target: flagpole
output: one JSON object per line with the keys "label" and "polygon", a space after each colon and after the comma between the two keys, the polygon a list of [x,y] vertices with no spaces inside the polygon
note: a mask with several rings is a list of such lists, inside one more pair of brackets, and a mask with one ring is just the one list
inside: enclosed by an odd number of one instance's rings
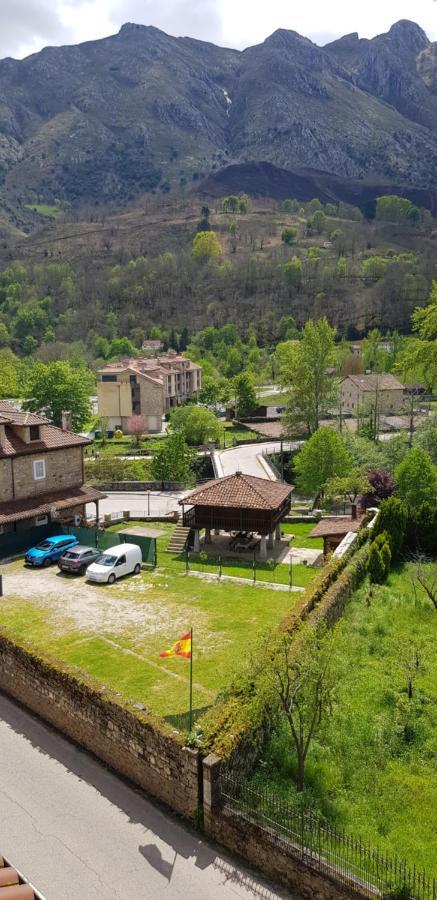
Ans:
{"label": "flagpole", "polygon": [[189,730],[191,734],[192,728],[192,675],[193,653],[193,630],[191,627],[190,631],[191,641],[190,667],[190,701],[189,724]]}

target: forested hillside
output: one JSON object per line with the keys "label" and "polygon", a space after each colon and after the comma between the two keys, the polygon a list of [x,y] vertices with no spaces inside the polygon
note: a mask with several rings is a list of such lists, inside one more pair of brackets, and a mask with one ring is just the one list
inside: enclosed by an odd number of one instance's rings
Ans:
{"label": "forested hillside", "polygon": [[128,339],[137,349],[155,326],[191,336],[208,325],[236,324],[243,337],[249,327],[255,331],[260,346],[270,346],[281,338],[279,323],[284,316],[292,316],[299,327],[309,318],[324,316],[338,329],[338,334],[353,340],[377,325],[383,332],[390,329],[408,332],[413,308],[425,304],[436,270],[436,233],[429,213],[397,198],[379,202],[375,219],[367,222],[356,207],[333,204],[261,201],[236,196],[220,199],[209,206],[204,202],[138,206],[130,212],[106,217],[93,210],[83,222],[61,216],[28,238],[4,240],[0,252],[0,343],[21,356],[36,354],[46,359],[64,355],[61,346],[80,341],[94,359],[96,339]]}

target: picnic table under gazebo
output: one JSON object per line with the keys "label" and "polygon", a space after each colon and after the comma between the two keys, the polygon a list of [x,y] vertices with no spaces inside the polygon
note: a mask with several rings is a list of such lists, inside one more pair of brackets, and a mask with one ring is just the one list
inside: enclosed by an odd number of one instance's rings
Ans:
{"label": "picnic table under gazebo", "polygon": [[260,559],[267,559],[267,548],[273,548],[275,540],[280,542],[281,536],[280,522],[289,514],[293,486],[237,472],[238,473],[211,481],[199,487],[180,501],[184,526],[194,530],[194,549],[197,553],[200,549],[200,532],[205,529],[205,544],[212,544],[214,534],[219,535],[222,531],[230,534],[229,549],[242,550],[253,550],[258,546]]}

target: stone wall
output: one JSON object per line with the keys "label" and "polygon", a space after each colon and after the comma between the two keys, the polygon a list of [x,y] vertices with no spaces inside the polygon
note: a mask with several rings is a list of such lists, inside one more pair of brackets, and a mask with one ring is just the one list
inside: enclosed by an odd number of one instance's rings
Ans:
{"label": "stone wall", "polygon": [[[46,452],[36,452],[17,457],[13,459],[14,477],[14,494],[16,499],[26,498],[77,486],[83,484],[82,453],[82,447],[79,446]],[[45,460],[46,477],[37,481],[34,477],[33,464],[35,460]]]}
{"label": "stone wall", "polygon": [[128,710],[101,691],[77,680],[69,671],[42,660],[26,649],[14,643],[4,635],[0,635],[0,689],[28,707],[72,739],[92,752],[104,762],[185,817],[190,818],[198,807],[201,796],[200,759],[198,751],[184,747],[182,737],[139,710]]}
{"label": "stone wall", "polygon": [[302,857],[301,851],[272,830],[262,826],[245,815],[233,809],[221,807],[219,780],[220,763],[212,754],[204,760],[204,823],[205,833],[274,880],[292,890],[305,900],[366,900],[369,895],[356,881],[337,878],[332,871],[323,871],[323,864],[321,860]]}

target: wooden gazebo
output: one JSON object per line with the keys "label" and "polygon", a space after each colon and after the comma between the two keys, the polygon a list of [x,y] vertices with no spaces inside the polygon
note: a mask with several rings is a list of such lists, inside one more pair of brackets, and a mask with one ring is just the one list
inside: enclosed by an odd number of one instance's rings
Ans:
{"label": "wooden gazebo", "polygon": [[211,542],[211,532],[227,532],[256,533],[260,535],[260,558],[267,558],[267,546],[273,546],[274,535],[280,540],[280,523],[290,511],[292,486],[237,472],[238,473],[211,481],[195,490],[189,495],[179,501],[183,511],[183,525],[195,530],[194,548],[198,551],[200,530],[205,529],[205,543]]}

